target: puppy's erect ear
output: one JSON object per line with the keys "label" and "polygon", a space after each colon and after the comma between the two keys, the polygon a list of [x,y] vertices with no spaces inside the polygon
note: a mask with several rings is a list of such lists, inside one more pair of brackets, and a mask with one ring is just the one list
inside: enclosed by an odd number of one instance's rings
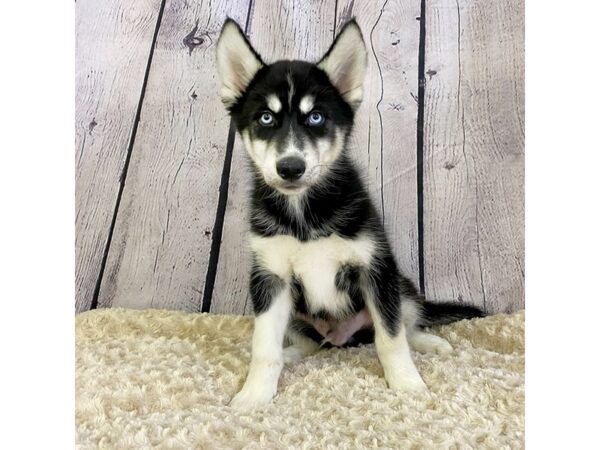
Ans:
{"label": "puppy's erect ear", "polygon": [[217,43],[216,52],[217,69],[221,85],[220,90],[222,101],[227,107],[231,107],[235,102],[243,93],[257,72],[264,64],[258,54],[252,47],[239,26],[234,20],[228,18],[225,22],[222,29]]}
{"label": "puppy's erect ear", "polygon": [[346,101],[351,104],[354,108],[358,107],[362,99],[362,86],[366,72],[367,66],[367,50],[359,27],[355,20],[355,18],[345,24],[328,51],[317,65],[321,69],[326,72],[331,82],[340,92]]}

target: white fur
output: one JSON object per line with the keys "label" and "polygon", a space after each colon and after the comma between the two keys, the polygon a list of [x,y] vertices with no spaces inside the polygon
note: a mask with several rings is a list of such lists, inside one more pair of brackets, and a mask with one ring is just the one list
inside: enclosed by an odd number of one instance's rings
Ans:
{"label": "white fur", "polygon": [[424,353],[433,352],[431,353],[446,354],[452,352],[452,346],[444,339],[435,335],[421,331],[417,326],[422,312],[415,300],[408,298],[403,298],[401,305],[401,313],[402,321],[406,329],[407,339],[410,347],[415,350]]}
{"label": "white fur", "polygon": [[278,153],[274,145],[270,145],[267,141],[256,139],[251,139],[249,131],[247,129],[241,134],[244,146],[248,154],[260,170],[267,184],[274,186],[281,180],[276,170],[276,164]]}
{"label": "white fur", "polygon": [[299,108],[300,110],[303,114],[307,114],[313,109],[314,105],[314,100],[315,102],[314,96],[311,95],[307,95],[302,98],[299,104]]}
{"label": "white fur", "polygon": [[288,328],[286,332],[286,339],[291,344],[283,349],[284,364],[296,362],[308,355],[316,352],[320,347],[318,343],[292,329]]}
{"label": "white fur", "polygon": [[368,293],[366,303],[372,318],[375,331],[375,343],[377,352],[384,371],[385,378],[390,388],[395,390],[410,391],[426,389],[426,386],[418,372],[411,356],[404,323],[401,323],[398,333],[393,337],[389,334],[374,304],[372,293]]}
{"label": "white fur", "polygon": [[366,75],[367,63],[367,52],[359,27],[355,24],[351,24],[346,26],[335,42],[330,52],[317,66],[325,71],[329,77],[331,82],[340,92],[347,102],[348,102],[356,108],[362,99],[362,84]]}
{"label": "white fur", "polygon": [[343,149],[344,137],[344,133],[340,130],[336,130],[335,136],[334,140],[332,144],[326,141],[317,141],[317,150],[319,158],[319,164],[327,166],[334,162],[338,157]]}
{"label": "white fur", "polygon": [[415,350],[424,353],[436,353],[442,355],[451,353],[453,349],[451,345],[444,339],[438,336],[428,333],[416,330],[407,336],[410,347]]}
{"label": "white fur", "polygon": [[290,291],[288,287],[273,299],[269,309],[255,318],[254,331],[252,343],[252,356],[248,376],[242,389],[231,401],[231,407],[242,410],[249,410],[269,403],[276,393],[278,380],[283,364],[283,341],[292,308],[292,300]]}
{"label": "white fur", "polygon": [[288,107],[291,112],[293,97],[295,93],[295,87],[293,81],[292,74],[288,72],[287,76],[288,86],[289,86],[288,93]]}
{"label": "white fur", "polygon": [[415,302],[415,300],[408,298],[403,298],[401,305],[401,315],[403,323],[406,327],[407,335],[409,336],[417,329],[417,325],[419,321],[421,313],[421,309]]}
{"label": "white fur", "polygon": [[297,139],[294,132],[290,124],[288,132],[287,140],[287,144],[280,157],[294,156],[301,157],[303,156],[302,153],[297,144]]}
{"label": "white fur", "polygon": [[304,206],[304,197],[301,193],[296,195],[288,195],[286,201],[288,208],[288,212],[296,217],[298,221],[304,222],[303,208]]}
{"label": "white fur", "polygon": [[232,105],[243,92],[249,84],[256,73],[262,66],[261,62],[252,51],[247,43],[238,27],[229,21],[222,29],[217,45],[216,54],[217,70],[221,84],[221,97],[224,104],[228,106]]}
{"label": "white fur", "polygon": [[279,99],[275,94],[271,94],[266,97],[267,101],[267,105],[271,111],[275,113],[279,113],[281,111],[282,107],[281,101]]}
{"label": "white fur", "polygon": [[250,247],[262,267],[287,281],[291,280],[293,273],[302,280],[307,304],[312,311],[317,311],[323,309],[335,315],[346,310],[348,303],[347,294],[336,289],[335,284],[335,276],[342,264],[349,263],[360,266],[368,266],[376,249],[376,242],[368,236],[363,234],[354,239],[348,239],[334,234],[330,236],[304,242],[287,235],[279,235],[271,237],[263,237],[256,235],[250,235]]}

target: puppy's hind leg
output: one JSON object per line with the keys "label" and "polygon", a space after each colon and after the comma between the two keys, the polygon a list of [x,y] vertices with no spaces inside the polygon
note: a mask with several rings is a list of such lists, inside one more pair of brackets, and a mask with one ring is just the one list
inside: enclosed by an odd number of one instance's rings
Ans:
{"label": "puppy's hind leg", "polygon": [[424,332],[419,330],[415,330],[406,336],[410,347],[415,350],[422,353],[435,353],[442,355],[451,353],[453,349],[449,342],[442,338],[433,334]]}
{"label": "puppy's hind leg", "polygon": [[436,353],[441,355],[451,353],[453,349],[451,345],[444,339],[435,335],[423,331],[418,324],[420,320],[422,312],[420,306],[415,299],[409,298],[403,298],[401,303],[402,321],[406,328],[407,339],[411,349],[424,353]]}
{"label": "puppy's hind leg", "polygon": [[376,272],[371,275],[370,286],[366,286],[366,304],[372,318],[375,332],[375,344],[379,358],[384,370],[384,374],[390,388],[394,390],[411,391],[423,390],[427,389],[411,357],[406,331],[406,326],[401,319],[399,275],[394,262],[389,258],[381,262]]}
{"label": "puppy's hind leg", "polygon": [[303,325],[302,321],[296,320],[292,320],[286,332],[286,338],[290,345],[283,349],[283,360],[285,364],[297,362],[305,357],[318,351],[320,347],[318,343],[314,340],[302,333]]}

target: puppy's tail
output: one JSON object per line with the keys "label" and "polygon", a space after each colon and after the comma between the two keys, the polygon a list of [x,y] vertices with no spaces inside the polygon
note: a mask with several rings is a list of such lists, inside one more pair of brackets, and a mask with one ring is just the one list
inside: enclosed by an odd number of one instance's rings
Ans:
{"label": "puppy's tail", "polygon": [[457,303],[447,302],[436,303],[428,301],[422,298],[416,301],[419,311],[416,325],[422,327],[447,324],[461,320],[482,317],[487,316],[482,310],[476,307]]}

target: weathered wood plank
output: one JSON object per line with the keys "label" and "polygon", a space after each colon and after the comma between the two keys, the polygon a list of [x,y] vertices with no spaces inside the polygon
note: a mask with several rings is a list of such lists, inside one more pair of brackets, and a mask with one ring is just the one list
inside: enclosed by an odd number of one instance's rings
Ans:
{"label": "weathered wood plank", "polygon": [[[299,2],[270,0],[256,2],[252,11],[248,33],[254,46],[267,62],[282,59],[299,59],[318,60],[331,43],[335,21],[335,2]],[[224,224],[222,244],[211,307],[211,313],[252,314],[251,304],[248,298],[249,261],[244,232],[247,230],[247,210],[245,206],[249,181],[246,157],[242,144],[237,138],[233,156],[228,200]]]}
{"label": "weathered wood plank", "polygon": [[132,2],[117,0],[94,1],[90,0],[81,0],[76,3],[76,128],[76,311],[81,312],[90,308],[98,279],[120,186],[120,179],[125,162],[141,92],[145,73],[160,8],[161,0],[147,0]]}
{"label": "weathered wood plank", "polygon": [[418,286],[419,279],[418,222],[417,191],[417,137],[419,33],[420,0],[354,1],[343,0],[338,2],[338,29],[350,18],[355,16],[363,32],[369,52],[369,70],[367,74],[363,103],[356,116],[356,126],[351,144],[353,153],[368,178],[371,194],[383,215],[386,230],[390,239],[400,270]]}
{"label": "weathered wood plank", "polygon": [[428,0],[426,4],[426,50],[425,59],[427,78],[424,123],[424,245],[426,294],[433,299],[457,299],[476,304],[491,312],[512,311],[523,307],[524,207],[523,197],[524,151],[523,105],[524,33],[523,0],[492,2],[481,0]]}
{"label": "weathered wood plank", "polygon": [[[374,199],[380,208],[383,200],[386,217],[386,225],[402,271],[418,283],[418,258],[416,180],[416,130],[417,104],[413,96],[417,94],[419,25],[416,19],[420,11],[419,0],[386,2],[382,0],[376,4],[366,1],[339,1],[336,18],[331,4],[317,3],[293,6],[288,1],[281,9],[271,8],[268,2],[258,3],[251,21],[250,34],[258,49],[272,59],[284,57],[317,60],[329,46],[334,36],[334,22],[338,29],[354,15],[362,28],[368,49],[370,63],[366,81],[364,101],[356,117],[356,128],[351,143],[353,156],[361,167]],[[245,202],[247,185],[242,145],[236,144],[219,267],[211,311],[222,313],[251,313],[251,306],[247,296],[248,272],[248,254],[241,231],[246,229]],[[382,161],[387,170],[381,171]]]}
{"label": "weathered wood plank", "polygon": [[215,44],[225,16],[230,16],[244,24],[250,0],[235,1],[203,1],[193,2],[167,1],[157,40],[136,138],[99,297],[99,305],[138,308],[163,308],[193,311],[200,308],[210,249],[229,123],[219,98],[215,69]]}

